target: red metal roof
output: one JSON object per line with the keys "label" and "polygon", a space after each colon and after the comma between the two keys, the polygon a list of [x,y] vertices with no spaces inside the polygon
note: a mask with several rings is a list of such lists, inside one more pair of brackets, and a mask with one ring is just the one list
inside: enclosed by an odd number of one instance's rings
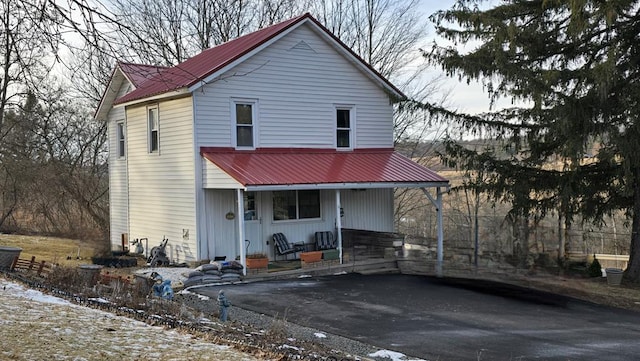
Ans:
{"label": "red metal roof", "polygon": [[306,14],[254,32],[206,50],[174,67],[166,69],[139,88],[116,100],[114,104],[123,103],[155,95],[193,85],[204,78],[234,61],[280,33],[292,25],[311,15]]}
{"label": "red metal roof", "polygon": [[355,53],[327,29],[308,13],[243,36],[206,50],[195,56],[173,67],[164,69],[148,80],[135,90],[116,100],[113,104],[119,104],[140,99],[191,86],[220,70],[295,25],[306,19],[310,20],[335,41],[390,88],[401,97],[405,97],[403,93]]}
{"label": "red metal roof", "polygon": [[228,148],[201,148],[202,156],[216,165],[244,186],[266,186],[289,185],[323,184],[393,183],[397,186],[419,183],[442,183],[447,186],[448,180],[391,149],[361,149],[347,152],[330,149],[260,149],[253,151],[239,151]]}
{"label": "red metal roof", "polygon": [[124,74],[133,84],[137,89],[148,80],[159,74],[161,72],[168,68],[163,66],[158,66],[138,64],[120,62],[118,65]]}

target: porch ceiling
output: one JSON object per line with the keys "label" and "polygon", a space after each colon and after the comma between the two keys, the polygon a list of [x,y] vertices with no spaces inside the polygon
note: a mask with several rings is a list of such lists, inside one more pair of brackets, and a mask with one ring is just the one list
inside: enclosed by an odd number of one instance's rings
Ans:
{"label": "porch ceiling", "polygon": [[437,187],[448,187],[448,180],[391,149],[361,149],[353,151],[338,151],[334,149],[260,149],[249,151],[241,151],[229,148],[201,148],[201,155],[244,186],[248,190],[323,188],[327,189],[348,188]]}

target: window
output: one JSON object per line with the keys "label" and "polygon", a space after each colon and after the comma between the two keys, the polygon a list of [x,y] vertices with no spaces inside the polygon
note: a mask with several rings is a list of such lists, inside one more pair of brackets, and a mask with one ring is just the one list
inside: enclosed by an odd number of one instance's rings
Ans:
{"label": "window", "polygon": [[159,152],[159,126],[158,105],[148,108],[148,131],[149,153]]}
{"label": "window", "polygon": [[318,190],[303,190],[299,191],[277,191],[273,192],[273,217],[274,221],[320,218],[320,196]]}
{"label": "window", "polygon": [[346,107],[337,107],[336,110],[336,144],[337,148],[352,148],[352,128],[353,124],[352,117],[352,108]]}
{"label": "window", "polygon": [[234,101],[232,109],[233,115],[233,121],[235,125],[235,141],[236,147],[255,148],[254,140],[256,113],[256,101]]}
{"label": "window", "polygon": [[124,157],[125,155],[125,138],[124,125],[121,121],[116,124],[117,148],[117,156],[120,157]]}
{"label": "window", "polygon": [[244,192],[244,220],[247,221],[258,220],[258,217],[256,205],[256,192]]}

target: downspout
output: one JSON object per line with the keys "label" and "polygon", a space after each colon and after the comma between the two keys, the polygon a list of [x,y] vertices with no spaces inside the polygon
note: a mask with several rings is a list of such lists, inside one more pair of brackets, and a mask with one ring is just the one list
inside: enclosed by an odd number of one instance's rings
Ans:
{"label": "downspout", "polygon": [[424,193],[430,200],[436,208],[437,212],[437,252],[436,275],[438,277],[443,277],[443,221],[442,198],[442,192],[441,187],[436,187],[437,194],[435,200],[426,188],[421,188]]}
{"label": "downspout", "polygon": [[238,187],[237,192],[237,214],[238,236],[238,241],[240,253],[240,261],[243,266],[243,275],[247,276],[246,275],[246,257],[244,237],[244,230],[245,226],[244,215],[244,191]]}
{"label": "downspout", "polygon": [[337,237],[339,254],[339,258],[340,264],[343,264],[343,257],[342,236],[341,231],[342,227],[341,222],[341,199],[340,190],[336,189],[335,193],[336,197],[336,221]]}

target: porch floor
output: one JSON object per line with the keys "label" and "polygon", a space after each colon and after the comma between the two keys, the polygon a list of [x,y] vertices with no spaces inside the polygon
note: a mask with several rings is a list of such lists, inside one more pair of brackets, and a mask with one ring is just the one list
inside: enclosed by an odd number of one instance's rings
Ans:
{"label": "porch floor", "polygon": [[341,273],[364,273],[368,274],[377,273],[400,273],[396,259],[382,258],[371,258],[362,260],[346,262],[342,264],[328,264],[320,262],[316,264],[308,264],[303,267],[300,260],[274,261],[270,261],[268,268],[258,271],[249,269],[244,279],[250,281],[272,279],[295,278],[303,276],[310,276],[325,275]]}

